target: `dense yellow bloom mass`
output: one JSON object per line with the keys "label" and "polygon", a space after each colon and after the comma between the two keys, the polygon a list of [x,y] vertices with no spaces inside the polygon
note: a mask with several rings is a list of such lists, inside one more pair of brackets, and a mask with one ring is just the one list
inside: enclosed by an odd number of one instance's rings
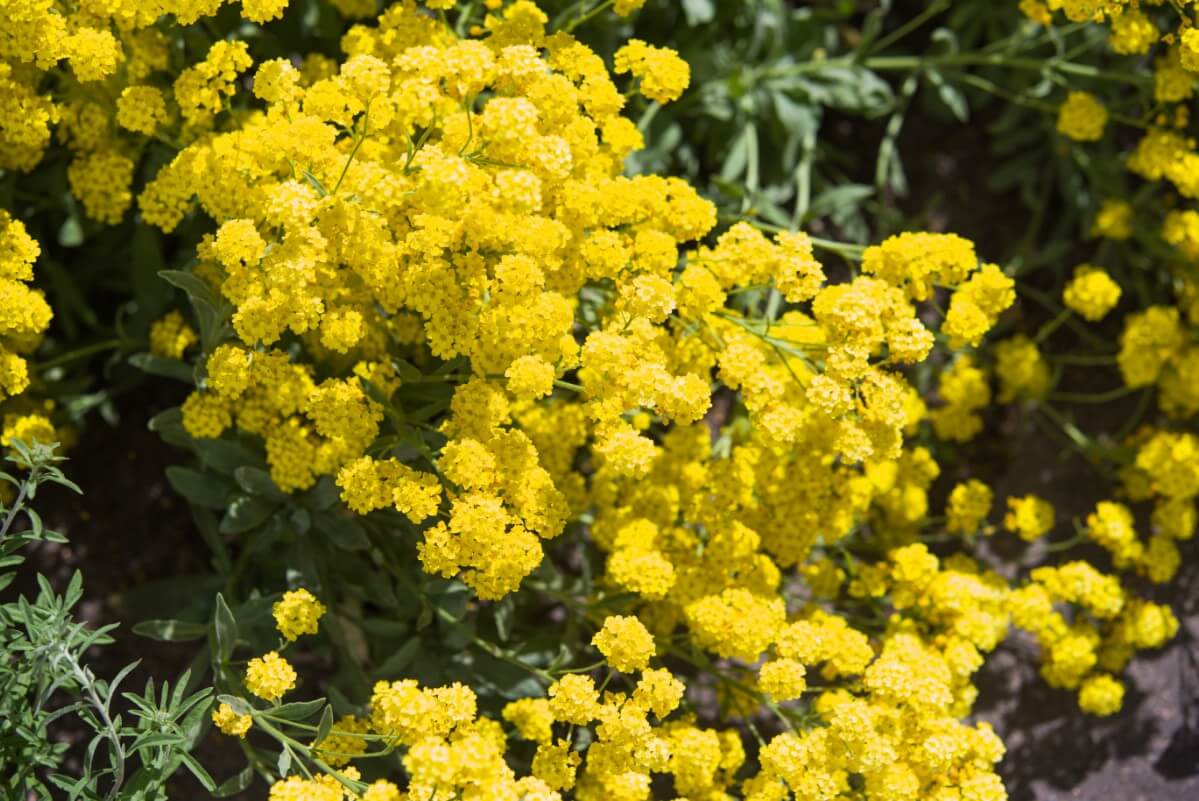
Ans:
{"label": "dense yellow bloom mass", "polygon": [[[767,235],[738,223],[708,246],[686,248],[713,228],[716,210],[679,179],[621,176],[624,157],[641,142],[621,113],[624,102],[601,59],[567,34],[546,34],[544,14],[520,1],[490,15],[486,40],[456,39],[413,6],[400,6],[346,39],[348,57],[338,73],[304,85],[286,61],[259,64],[253,90],[267,108],[188,146],[148,184],[139,201],[144,217],[170,231],[195,199],[221,225],[200,246],[198,272],[231,303],[237,338],[208,354],[206,383],[183,406],[183,423],[194,438],[218,437],[231,428],[263,437],[274,484],[290,493],[334,475],[345,503],[360,515],[391,506],[422,527],[419,555],[426,571],[463,579],[484,599],[511,593],[542,560],[542,540],[556,536],[582,507],[597,508],[597,539],[610,554],[611,579],[711,631],[744,603],[773,610],[779,568],[803,562],[812,544],[784,522],[791,507],[838,534],[871,504],[867,483],[845,492],[841,480],[903,457],[904,433],[924,412],[914,392],[893,366],[926,359],[935,341],[913,306],[939,284],[956,286],[944,332],[977,343],[1012,301],[1011,281],[995,266],[980,266],[970,242],[950,235],[905,234],[866,253],[866,277],[830,284],[805,234]],[[456,381],[435,464],[421,466],[368,452],[385,427],[388,400],[406,384],[390,357],[397,344],[403,359],[466,359],[470,378]],[[761,501],[728,504],[723,515],[689,511],[714,534],[703,555],[688,554],[687,533],[658,514],[638,513],[637,491],[677,485],[695,497],[732,478],[726,460]],[[181,108],[205,125],[248,64],[238,47],[215,47],[174,86]],[[741,392],[756,432],[732,460],[714,459],[696,424],[711,406],[714,378]],[[617,68],[632,70],[643,92],[664,101],[687,85],[685,66],[673,55],[633,41],[617,57]],[[811,313],[788,311],[766,340],[753,322],[726,310],[726,297],[738,287],[768,282]],[[582,290],[603,281],[613,285],[594,330],[575,336]],[[588,449],[598,470],[584,486],[571,466],[579,449]],[[742,643],[717,646],[740,654],[769,643],[769,629]],[[803,470],[811,477],[801,492],[778,479],[779,470]],[[279,346],[289,336],[305,345],[299,355]],[[629,422],[644,413],[653,432]]]}
{"label": "dense yellow bloom mass", "polygon": [[[1179,626],[1170,609],[1136,598],[1124,578],[1168,582],[1195,527],[1199,442],[1174,424],[1199,410],[1199,299],[1184,263],[1177,272],[1179,306],[1148,306],[1124,320],[1117,363],[1129,388],[1156,386],[1169,428],[1142,427],[1127,440],[1122,493],[1087,516],[1085,533],[1110,555],[1111,573],[1074,561],[1009,580],[962,552],[940,559],[918,538],[956,534],[955,548],[1002,526],[1030,543],[1055,529],[1054,506],[1034,494],[998,500],[989,486],[954,470],[943,521],[929,511],[943,446],[970,442],[987,427],[990,403],[1044,405],[1055,399],[1056,364],[1044,339],[1013,332],[990,348],[985,341],[1016,302],[1016,270],[981,262],[972,242],[952,234],[906,231],[861,251],[861,271],[822,265],[810,235],[742,222],[719,228],[716,207],[680,178],[625,174],[627,157],[645,144],[632,112],[682,97],[692,71],[674,51],[631,39],[607,63],[528,0],[487,1],[465,33],[445,22],[451,0],[393,3],[373,20],[374,3],[332,2],[352,24],[339,42],[344,56],[252,61],[250,42],[218,37],[181,65],[156,21],[165,13],[184,25],[220,10],[221,0],[86,1],[77,15],[35,0],[0,38],[0,100],[25,110],[0,129],[0,170],[32,170],[57,130],[70,192],[95,223],[143,222],[167,232],[201,231],[190,275],[228,318],[205,332],[195,388],[180,409],[187,435],[260,449],[274,488],[305,504],[305,538],[331,537],[328,522],[373,514],[362,556],[398,577],[404,552],[431,576],[463,582],[480,601],[499,601],[555,569],[546,543],[563,535],[587,542],[604,598],[622,605],[586,620],[604,664],[529,671],[543,689],[507,702],[496,720],[479,711],[495,700],[458,683],[430,689],[409,678],[379,682],[359,715],[343,715],[310,751],[353,783],[369,743],[396,750],[406,775],[353,790],[369,801],[420,799],[646,801],[665,777],[681,798],[1002,800],[1001,744],[986,724],[969,725],[981,663],[1015,624],[1036,638],[1045,680],[1100,716],[1118,711],[1124,694],[1118,676],[1136,650],[1161,646]],[[30,382],[24,360],[51,319],[45,300],[28,286],[39,250],[18,220],[0,215],[0,391],[14,396]],[[1181,197],[1160,233],[1183,262],[1199,261],[1199,159],[1183,132],[1151,127],[1126,162],[1132,174],[1171,185]],[[786,724],[751,767],[736,728],[700,726],[683,680],[650,661],[684,654],[712,669],[722,717],[734,723],[768,709]],[[1114,52],[1143,55],[1156,41],[1151,18],[1125,2],[1024,1],[1033,19],[1110,20]],[[1090,323],[1102,321],[1122,300],[1118,274],[1083,264],[1060,293],[1063,305]],[[1157,62],[1153,91],[1164,104],[1189,98],[1199,46],[1185,34]],[[1102,140],[1110,115],[1099,97],[1072,90],[1058,111],[1057,129],[1080,143]],[[285,658],[273,651],[247,664],[248,694],[276,705],[299,678]],[[300,589],[273,605],[276,627],[288,642],[317,631],[325,605]],[[1141,233],[1141,210],[1111,197],[1085,214],[1094,236],[1121,242]],[[150,353],[171,360],[197,353],[200,336],[176,310],[150,326]],[[271,799],[341,799],[346,791],[333,778],[289,775],[270,788]],[[241,14],[256,23],[279,18],[287,0],[245,0]],[[49,426],[38,414],[5,414],[3,440]],[[252,719],[223,704],[212,715],[221,731],[243,737]],[[529,775],[518,777],[505,725],[526,741]],[[175,151],[161,169],[140,156],[150,139]],[[1138,533],[1133,504],[1152,504],[1150,527]],[[325,497],[325,522],[308,526],[313,496]],[[42,94],[50,68],[68,91]],[[617,0],[611,10],[627,17],[642,1]],[[843,612],[845,600],[887,622]]]}

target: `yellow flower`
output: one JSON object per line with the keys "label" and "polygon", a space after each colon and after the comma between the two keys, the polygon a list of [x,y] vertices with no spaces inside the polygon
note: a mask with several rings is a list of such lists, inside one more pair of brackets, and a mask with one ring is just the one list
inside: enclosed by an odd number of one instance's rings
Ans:
{"label": "yellow flower", "polygon": [[1071,91],[1060,108],[1057,124],[1057,130],[1068,138],[1081,142],[1091,142],[1101,140],[1108,118],[1108,112],[1095,96],[1087,92]]}
{"label": "yellow flower", "polygon": [[646,0],[615,0],[613,10],[618,16],[627,17],[644,6]]}
{"label": "yellow flower", "polygon": [[1077,266],[1073,278],[1066,286],[1063,292],[1063,304],[1090,322],[1099,322],[1118,302],[1122,293],[1120,286],[1103,269],[1087,264]]}
{"label": "yellow flower", "polygon": [[796,699],[802,696],[807,687],[805,676],[807,672],[801,662],[791,659],[776,659],[764,663],[759,670],[758,683],[759,688],[777,702],[782,702]]}
{"label": "yellow flower", "polygon": [[655,653],[654,640],[641,621],[634,617],[624,616],[610,616],[605,619],[600,631],[593,637],[592,644],[604,655],[610,666],[616,670],[626,673],[645,669]]}
{"label": "yellow flower", "polygon": [[227,735],[243,738],[252,725],[252,719],[250,715],[236,713],[231,706],[222,702],[219,707],[211,713],[213,722],[221,732]]}
{"label": "yellow flower", "polygon": [[551,685],[548,690],[550,709],[556,720],[577,725],[585,725],[591,722],[599,712],[598,696],[592,678],[581,674],[568,674]]}
{"label": "yellow flower", "polygon": [[276,652],[272,651],[261,657],[251,659],[247,666],[245,681],[247,689],[256,696],[268,702],[275,703],[286,693],[295,687],[296,673],[290,664]]}
{"label": "yellow flower", "polygon": [[1052,529],[1055,521],[1054,507],[1047,501],[1034,495],[1028,495],[1020,498],[1012,497],[1007,499],[1008,512],[1004,519],[1004,525],[1007,530],[1018,534],[1021,539],[1031,542],[1043,536]]}
{"label": "yellow flower", "polygon": [[681,59],[675,51],[668,48],[658,48],[636,39],[632,39],[615,53],[614,70],[617,74],[630,73],[639,80],[639,92],[647,98],[660,103],[664,103],[677,99],[690,84],[690,69],[687,63]]}
{"label": "yellow flower", "polygon": [[1101,673],[1086,679],[1082,684],[1078,693],[1080,708],[1085,712],[1098,716],[1109,716],[1119,711],[1122,705],[1124,693],[1124,686],[1110,675]]}
{"label": "yellow flower", "polygon": [[273,615],[279,632],[289,641],[293,641],[303,634],[317,634],[319,620],[326,610],[325,606],[307,590],[302,588],[297,590],[286,592],[273,606]]}

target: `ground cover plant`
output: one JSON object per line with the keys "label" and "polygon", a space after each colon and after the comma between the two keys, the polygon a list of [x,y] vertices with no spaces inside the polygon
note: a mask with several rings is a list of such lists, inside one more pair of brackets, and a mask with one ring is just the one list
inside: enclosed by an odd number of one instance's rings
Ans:
{"label": "ground cover plant", "polygon": [[[1174,736],[1159,768],[1180,795],[1199,791],[1199,677],[1186,623],[1194,616],[1199,390],[1199,156],[1190,133],[1199,39],[1190,1],[626,0],[241,0],[0,0],[0,440],[9,460],[0,502],[0,782],[10,798],[268,798],[275,801],[821,800],[980,801],[1039,796],[1054,770],[996,709],[1048,697],[1059,726],[1099,748],[1106,720],[1171,723]],[[1138,686],[1137,670],[1161,653],[1176,656],[1179,691],[1159,698]]]}

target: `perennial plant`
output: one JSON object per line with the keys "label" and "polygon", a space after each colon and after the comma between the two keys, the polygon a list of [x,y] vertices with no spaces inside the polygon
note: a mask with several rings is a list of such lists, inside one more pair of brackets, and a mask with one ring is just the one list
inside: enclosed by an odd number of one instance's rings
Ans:
{"label": "perennial plant", "polygon": [[[904,19],[885,1],[838,12],[771,2],[617,2],[278,0],[0,0],[0,159],[7,210],[0,209],[0,382],[4,443],[68,441],[91,403],[57,383],[110,347],[145,373],[186,383],[180,403],[149,422],[186,460],[167,479],[189,501],[217,580],[206,620],[156,621],[138,630],[164,640],[203,639],[195,664],[211,674],[177,681],[164,741],[101,720],[115,755],[126,737],[225,796],[247,789],[275,801],[357,798],[367,801],[719,801],[1001,801],[1003,741],[976,708],[986,659],[1005,643],[1025,642],[1046,685],[1076,697],[1079,715],[1106,717],[1122,710],[1128,662],[1179,633],[1167,592],[1194,532],[1199,479],[1199,278],[1199,153],[1188,133],[1199,52],[1194,3],[1067,0],[935,3]],[[993,191],[1050,151],[1064,166],[1028,181],[1024,236],[968,238],[906,209],[905,123],[922,101],[944,120],[980,115],[995,138]],[[1097,472],[1084,499],[1013,488],[984,463],[999,420],[1038,419]],[[131,258],[108,278],[122,298],[113,342],[68,349],[78,304],[58,276],[61,253],[128,235]],[[186,750],[200,738],[198,706],[247,767],[215,780]],[[829,131],[839,116],[882,134],[865,172]],[[1090,431],[1079,410],[1099,403],[1122,410],[1111,430]],[[83,797],[118,796],[125,781],[114,762]],[[1080,198],[1058,225],[1045,217],[1057,194]],[[1095,375],[1123,384],[1095,393]]]}

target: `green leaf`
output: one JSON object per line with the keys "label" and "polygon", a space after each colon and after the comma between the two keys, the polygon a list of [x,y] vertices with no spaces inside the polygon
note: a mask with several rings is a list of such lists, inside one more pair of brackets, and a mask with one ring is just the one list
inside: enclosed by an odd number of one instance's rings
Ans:
{"label": "green leaf", "polygon": [[423,376],[420,370],[409,362],[399,357],[393,357],[392,362],[402,382],[405,381],[419,381]]}
{"label": "green leaf", "polygon": [[237,534],[246,532],[257,528],[267,521],[277,509],[277,505],[259,497],[245,496],[237,496],[229,504],[225,516],[222,520],[219,528],[222,533],[229,534]]}
{"label": "green leaf", "polygon": [[240,487],[247,493],[266,497],[277,502],[285,502],[288,496],[274,483],[268,471],[259,468],[248,466],[235,468],[234,477]]}
{"label": "green leaf", "polygon": [[339,548],[351,551],[366,550],[370,545],[370,539],[364,527],[354,519],[348,516],[332,513],[317,513],[313,518],[314,530],[317,535],[326,537],[333,544]]}
{"label": "green leaf", "polygon": [[184,752],[180,752],[176,755],[207,791],[212,792],[217,789],[216,783],[211,776],[190,754]]}
{"label": "green leaf", "polygon": [[771,96],[775,111],[775,115],[780,123],[789,134],[801,137],[814,136],[820,124],[821,114],[821,108],[798,103],[782,92],[774,92]]}
{"label": "green leaf", "polygon": [[225,439],[197,439],[191,444],[203,466],[225,475],[233,476],[237,468],[245,465],[263,466],[262,459],[247,447],[236,441]]}
{"label": "green leaf", "polygon": [[193,302],[202,302],[214,308],[220,305],[220,302],[206,283],[192,273],[178,270],[161,270],[158,275],[172,285],[184,291]]}
{"label": "green leaf", "polygon": [[319,511],[330,509],[340,500],[340,491],[335,482],[329,476],[322,476],[317,482],[314,487],[305,493],[304,498],[305,505],[314,510]]}
{"label": "green leaf", "polygon": [[183,743],[184,739],[179,734],[163,732],[148,732],[139,736],[130,749],[131,753],[146,749],[164,746],[175,746]]}
{"label": "green leaf", "polygon": [[809,212],[809,218],[815,218],[828,217],[839,218],[857,209],[864,200],[872,196],[875,192],[875,187],[861,184],[844,184],[829,189],[816,196],[812,201]]}
{"label": "green leaf", "polygon": [[200,279],[190,272],[175,270],[163,270],[157,274],[171,284],[184,291],[191,301],[199,323],[202,347],[206,351],[211,350],[226,334],[228,329],[227,318],[231,309],[228,304],[216,296],[210,288]]}
{"label": "green leaf", "polygon": [[510,636],[514,614],[514,604],[510,595],[497,603],[493,606],[494,620],[498,637],[501,642],[507,642]]}
{"label": "green leaf", "polygon": [[229,505],[232,488],[219,478],[211,474],[179,466],[171,466],[166,469],[166,476],[173,489],[193,504],[210,509],[224,509]]}
{"label": "green leaf", "polygon": [[831,64],[817,72],[795,80],[813,102],[843,111],[861,114],[867,117],[879,116],[888,112],[894,104],[894,95],[890,85],[875,73],[860,65],[843,66]]}
{"label": "green leaf", "polygon": [[164,442],[180,447],[189,447],[193,440],[182,425],[182,416],[181,409],[177,407],[162,412],[150,419],[148,426],[150,430],[158,433]]}
{"label": "green leaf", "polygon": [[381,679],[394,677],[402,673],[413,661],[421,650],[421,638],[413,637],[407,641],[380,665],[373,673],[374,677]]}
{"label": "green leaf", "polygon": [[334,720],[333,709],[332,704],[325,707],[317,727],[317,730],[312,744],[314,747],[320,744],[329,734],[332,728]]}
{"label": "green leaf", "polygon": [[324,197],[328,195],[328,191],[319,179],[306,168],[303,172],[303,177],[317,192],[319,197]]}
{"label": "green leaf", "polygon": [[753,134],[751,127],[747,125],[743,128],[727,154],[720,171],[720,178],[727,182],[734,182],[746,171],[749,161],[749,156],[751,147],[750,138]]}
{"label": "green leaf", "polygon": [[180,360],[161,357],[148,353],[138,353],[129,357],[129,363],[147,373],[174,379],[190,384],[194,382],[194,373],[192,367]]}
{"label": "green leaf", "polygon": [[216,645],[216,651],[221,663],[227,663],[233,653],[238,637],[238,627],[235,619],[224,599],[222,594],[218,593],[216,599],[214,621]]}
{"label": "green leaf", "polygon": [[235,795],[247,789],[253,781],[254,775],[252,767],[248,766],[224,782],[211,793],[216,797],[221,798]]}
{"label": "green leaf", "polygon": [[243,699],[235,696],[224,694],[220,694],[216,697],[218,702],[230,706],[235,713],[241,715],[250,714],[252,710],[248,703]]}
{"label": "green leaf", "polygon": [[223,576],[228,575],[233,569],[233,563],[228,547],[220,533],[216,515],[210,510],[193,505],[191,511],[193,520],[197,529],[212,553],[214,562],[219,574]]}
{"label": "green leaf", "polygon": [[58,242],[62,247],[69,248],[77,247],[83,244],[84,240],[84,235],[81,223],[77,216],[73,215],[65,220],[60,227],[58,233]]}
{"label": "green leaf", "polygon": [[935,88],[939,99],[960,122],[967,122],[969,117],[969,107],[964,94],[956,87],[946,81],[939,71],[930,68],[925,74],[929,81]]}
{"label": "green leaf", "polygon": [[199,639],[205,636],[208,631],[208,626],[198,623],[166,619],[156,619],[139,622],[132,627],[134,633],[153,639],[166,642],[181,642]]}
{"label": "green leaf", "polygon": [[268,711],[271,716],[294,721],[303,721],[310,717],[327,704],[324,697],[316,699],[289,703],[280,705]]}

